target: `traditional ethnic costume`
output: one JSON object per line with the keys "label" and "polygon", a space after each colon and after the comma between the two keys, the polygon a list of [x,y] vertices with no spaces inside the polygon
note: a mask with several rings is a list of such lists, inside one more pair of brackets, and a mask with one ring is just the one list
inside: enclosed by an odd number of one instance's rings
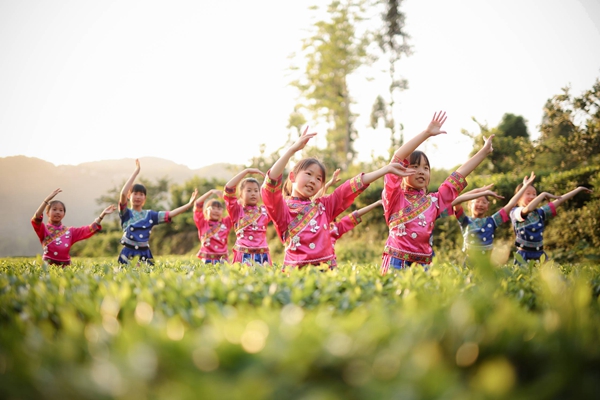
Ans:
{"label": "traditional ethnic costume", "polygon": [[267,226],[270,220],[265,206],[242,206],[237,199],[235,187],[231,188],[225,186],[224,191],[224,198],[227,208],[228,214],[231,218],[236,235],[236,240],[233,250],[233,263],[241,263],[252,264],[252,263],[273,265],[270,255],[266,236]]}
{"label": "traditional ethnic costume", "polygon": [[326,264],[330,268],[337,266],[331,241],[330,223],[353,203],[354,199],[368,187],[362,180],[363,173],[354,177],[335,189],[330,195],[323,196],[314,200],[294,197],[284,199],[282,192],[282,175],[272,180],[267,173],[265,180],[261,189],[263,201],[280,239],[285,247],[284,266],[301,268],[308,265],[317,265]]}
{"label": "traditional ethnic costume", "polygon": [[337,258],[335,252],[335,245],[338,240],[346,233],[353,229],[363,221],[356,210],[354,212],[343,217],[340,221],[336,222],[332,222],[330,225],[330,230],[331,242],[334,254],[334,259],[337,264]]}
{"label": "traditional ethnic costume", "polygon": [[228,239],[229,233],[232,228],[232,220],[229,215],[219,221],[207,220],[204,215],[203,208],[204,203],[197,205],[194,211],[194,221],[198,230],[198,234],[201,244],[197,257],[201,259],[206,263],[215,264],[228,261]]}
{"label": "traditional ethnic costume", "polygon": [[469,253],[473,254],[477,253],[489,257],[493,249],[493,242],[495,235],[495,230],[503,223],[509,220],[509,216],[503,208],[491,216],[482,218],[476,218],[468,217],[461,206],[457,206],[455,212],[456,218],[458,219],[463,236],[463,250],[467,255],[467,260]]}
{"label": "traditional ethnic costume", "polygon": [[[431,241],[435,221],[444,210],[451,209],[451,203],[467,185],[466,179],[457,172],[453,172],[440,187],[437,192],[427,193],[425,189],[419,190],[402,186],[403,178],[388,173],[384,177],[384,189],[382,194],[384,213],[389,230],[389,235],[383,251],[381,273],[386,274],[389,268],[402,269],[414,263],[425,265],[430,264],[433,256]],[[394,157],[392,162],[408,165],[408,160],[402,161]]]}
{"label": "traditional ethnic costume", "polygon": [[127,207],[127,203],[119,204],[119,214],[123,231],[123,235],[120,242],[124,246],[121,251],[118,260],[122,264],[127,264],[135,257],[139,257],[140,261],[146,262],[153,265],[153,257],[149,247],[149,240],[152,228],[158,224],[171,222],[170,216],[168,211],[160,211],[146,210],[136,211]]}
{"label": "traditional ethnic costume", "polygon": [[73,244],[77,242],[88,238],[92,236],[97,232],[101,230],[101,226],[95,222],[88,226],[80,227],[68,227],[61,224],[57,226],[50,223],[43,224],[43,215],[39,218],[32,218],[31,223],[43,247],[43,255],[42,259],[50,264],[63,266],[71,264],[70,251]]}
{"label": "traditional ethnic costume", "polygon": [[549,203],[536,209],[523,218],[521,214],[523,207],[516,207],[511,210],[510,217],[516,237],[515,242],[517,249],[517,254],[521,255],[525,261],[532,260],[539,260],[545,253],[543,249],[543,233],[545,226],[546,220],[556,215],[556,208],[553,203]]}

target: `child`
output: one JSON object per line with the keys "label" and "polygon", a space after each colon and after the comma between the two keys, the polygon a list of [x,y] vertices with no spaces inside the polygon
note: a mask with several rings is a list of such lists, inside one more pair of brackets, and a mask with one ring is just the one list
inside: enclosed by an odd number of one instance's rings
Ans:
{"label": "child", "polygon": [[335,244],[344,234],[353,229],[362,222],[361,217],[375,208],[382,205],[382,200],[379,200],[373,203],[355,211],[343,217],[340,221],[331,223],[330,226],[331,243],[334,251],[334,259],[338,260],[337,259],[335,253]]}
{"label": "child", "polygon": [[[510,219],[509,214],[511,210],[515,207],[520,197],[536,178],[533,171],[529,178],[525,177],[521,188],[510,200],[504,207],[489,217],[485,217],[489,207],[489,201],[486,196],[491,196],[502,199],[503,197],[490,190],[493,184],[488,185],[481,188],[472,190],[457,197],[452,203],[454,209],[454,213],[459,222],[464,239],[463,246],[463,251],[467,253],[467,259],[469,252],[478,252],[489,257],[493,248],[493,242],[496,228]],[[472,217],[466,216],[460,203],[469,201],[469,210]]]}
{"label": "child", "polygon": [[[142,210],[146,200],[146,188],[141,184],[132,184],[140,171],[140,163],[137,158],[135,161],[136,165],[135,169],[128,181],[124,185],[120,194],[119,208],[119,212],[123,234],[121,241],[123,247],[118,258],[118,262],[122,264],[127,264],[135,257],[139,257],[140,261],[146,262],[153,265],[153,257],[149,247],[149,241],[152,228],[156,225],[163,223],[170,223],[172,218],[187,210],[192,206],[197,195],[197,188],[192,194],[188,203],[173,210],[169,211],[164,211]],[[129,198],[131,201],[131,209],[127,207]]]}
{"label": "child", "polygon": [[197,255],[204,263],[216,264],[228,261],[228,237],[232,227],[232,221],[231,216],[222,217],[223,211],[223,205],[219,200],[215,199],[209,200],[204,210],[203,208],[205,200],[212,195],[222,196],[222,192],[213,188],[196,200],[194,207],[194,220],[198,230],[198,235],[201,243],[201,247]]}
{"label": "child", "polygon": [[[264,206],[259,206],[260,196],[260,184],[254,177],[244,178],[247,174],[260,174],[264,177],[264,173],[257,169],[248,168],[236,175],[225,186],[224,193],[224,199],[227,207],[227,211],[233,222],[236,235],[236,242],[233,248],[233,263],[260,264],[272,264],[266,236],[267,226],[270,219]],[[240,189],[240,200],[236,196],[236,188],[239,183]]]}
{"label": "child", "polygon": [[[67,227],[61,224],[66,212],[66,208],[63,202],[56,200],[51,200],[62,191],[59,187],[49,195],[37,209],[31,221],[33,227],[43,247],[43,260],[52,265],[58,265],[62,267],[71,263],[70,250],[73,244],[79,241],[89,238],[101,229],[100,223],[106,214],[110,214],[116,210],[116,205],[109,205],[91,225],[82,227]],[[50,223],[43,224],[43,213],[44,207]]]}
{"label": "child", "polygon": [[382,193],[384,212],[389,229],[389,235],[383,252],[381,272],[385,274],[390,268],[401,269],[409,266],[414,262],[424,265],[430,265],[433,253],[430,241],[435,221],[443,211],[450,207],[452,202],[467,185],[465,177],[492,151],[492,141],[493,135],[486,139],[483,147],[470,159],[447,178],[437,192],[427,193],[430,176],[430,165],[425,153],[414,150],[428,138],[447,133],[440,129],[447,118],[444,111],[435,114],[427,129],[416,136],[400,147],[391,160],[395,163],[401,162],[418,172],[402,179],[387,174],[384,179],[384,189]]}
{"label": "child", "polygon": [[305,266],[325,264],[332,268],[336,266],[330,233],[330,223],[340,214],[351,205],[355,198],[372,182],[389,172],[401,176],[407,176],[415,172],[399,164],[389,164],[376,171],[361,174],[347,181],[334,190],[332,194],[313,199],[323,187],[326,177],[325,166],[316,158],[305,158],[298,162],[290,173],[285,189],[285,199],[282,190],[282,176],[286,165],[294,154],[305,147],[307,143],[316,133],[307,133],[307,128],[296,142],[281,156],[267,173],[262,188],[262,197],[268,213],[274,223],[279,237],[285,246],[284,266],[301,268]]}
{"label": "child", "polygon": [[[537,192],[535,186],[529,186],[520,197],[518,201],[518,206],[512,209],[510,213],[511,220],[516,237],[515,244],[517,248],[517,253],[522,257],[524,261],[533,260],[539,260],[545,253],[543,249],[543,233],[545,226],[546,220],[556,215],[556,208],[565,201],[573,197],[578,193],[583,191],[590,194],[592,191],[584,187],[579,187],[561,196],[557,196],[544,192],[536,196]],[[555,199],[555,200],[539,208],[537,208],[544,199]],[[516,193],[521,190],[523,184],[519,184],[515,190]],[[519,262],[515,258],[515,263]]]}

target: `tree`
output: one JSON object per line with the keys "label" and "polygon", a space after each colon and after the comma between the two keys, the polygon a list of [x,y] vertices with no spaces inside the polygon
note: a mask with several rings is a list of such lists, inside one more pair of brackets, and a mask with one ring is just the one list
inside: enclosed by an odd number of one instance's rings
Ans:
{"label": "tree", "polygon": [[327,131],[327,148],[320,154],[327,166],[346,168],[353,160],[356,154],[353,144],[357,134],[354,125],[356,115],[351,110],[352,99],[348,85],[348,77],[362,65],[368,62],[367,55],[368,37],[364,34],[359,34],[357,27],[363,19],[364,9],[364,1],[334,0],[327,6],[327,18],[315,23],[313,33],[303,41],[302,50],[305,60],[302,76],[291,83],[299,90],[301,101],[290,118],[290,125],[295,127],[300,119],[297,115],[306,109],[317,120],[324,120],[329,127]]}
{"label": "tree", "polygon": [[402,125],[398,126],[400,133],[400,138],[396,140],[396,124],[394,116],[395,94],[408,88],[408,81],[398,76],[397,71],[397,65],[402,57],[411,55],[411,49],[407,42],[410,37],[404,30],[405,24],[405,16],[400,10],[402,0],[386,0],[377,2],[385,9],[381,14],[383,24],[380,30],[375,35],[380,51],[386,56],[388,61],[387,72],[389,76],[388,97],[387,102],[380,94],[376,99],[373,105],[371,115],[371,128],[376,129],[382,121],[384,127],[390,130],[390,157],[396,149],[403,144]]}
{"label": "tree", "polygon": [[579,97],[574,97],[570,92],[570,87],[563,88],[563,93],[553,97],[546,102],[544,109],[544,114],[540,128],[541,135],[536,142],[538,156],[536,160],[537,168],[566,170],[577,167],[596,165],[600,159],[600,80],[597,79],[592,88],[586,91]]}

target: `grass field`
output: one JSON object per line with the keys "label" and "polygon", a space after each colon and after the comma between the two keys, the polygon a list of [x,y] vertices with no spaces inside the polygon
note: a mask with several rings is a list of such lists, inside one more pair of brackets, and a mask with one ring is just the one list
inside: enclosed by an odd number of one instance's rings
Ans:
{"label": "grass field", "polygon": [[600,265],[559,265],[552,263],[494,267],[481,263],[472,269],[446,263],[435,264],[428,269],[414,268],[381,276],[376,265],[342,263],[337,270],[322,272],[315,268],[282,272],[279,267],[249,267],[237,265],[205,266],[193,258],[160,258],[157,265],[122,268],[110,259],[78,259],[67,269],[43,266],[35,259],[0,259],[0,399],[441,399],[596,399],[600,390]]}

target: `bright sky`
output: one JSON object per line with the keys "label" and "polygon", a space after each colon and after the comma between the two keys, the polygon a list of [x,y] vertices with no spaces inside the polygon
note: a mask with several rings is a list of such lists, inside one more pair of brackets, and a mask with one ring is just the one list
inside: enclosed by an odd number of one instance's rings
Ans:
{"label": "bright sky", "polygon": [[[41,158],[57,165],[99,160],[155,156],[196,168],[219,162],[245,164],[265,142],[269,153],[282,145],[287,138],[286,121],[295,103],[295,93],[288,85],[289,54],[298,50],[311,20],[308,8],[314,1],[248,0],[174,0],[169,2],[141,0],[89,0],[67,1],[0,0],[0,157],[23,155]],[[535,138],[545,102],[568,84],[576,95],[589,88],[600,75],[600,0],[463,0],[457,3],[444,0],[405,0],[402,7],[415,53],[398,65],[410,88],[397,96],[400,106],[396,119],[404,124],[406,140],[425,128],[435,110],[448,111],[447,136],[432,138],[424,147],[434,167],[448,168],[465,161],[471,149],[471,140],[460,134],[461,129],[478,132],[472,117],[495,127],[506,112],[526,117],[531,135]],[[385,94],[387,82],[366,79],[377,76],[377,71],[365,69],[351,81],[360,138],[355,144],[363,161],[387,152],[389,134],[367,128],[371,106],[377,94]]]}

